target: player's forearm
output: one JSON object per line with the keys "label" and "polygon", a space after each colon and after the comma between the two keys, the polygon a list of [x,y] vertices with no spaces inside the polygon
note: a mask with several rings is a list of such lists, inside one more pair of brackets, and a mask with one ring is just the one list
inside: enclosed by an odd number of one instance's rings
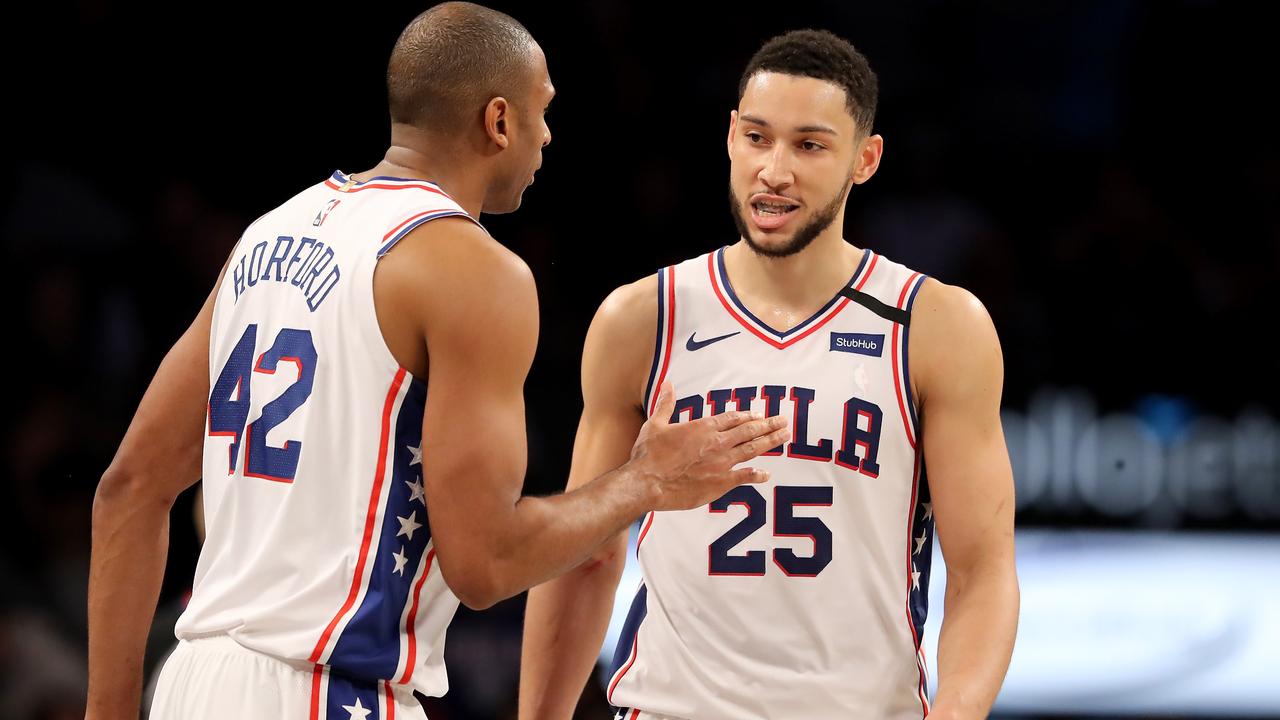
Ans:
{"label": "player's forearm", "polygon": [[629,463],[575,490],[552,497],[522,497],[514,508],[507,530],[497,544],[491,561],[493,590],[499,599],[511,596],[557,576],[580,564],[598,550],[603,543],[619,534],[638,518],[653,507],[656,500],[652,486],[644,480],[642,471]]}
{"label": "player's forearm", "polygon": [[526,607],[519,696],[519,716],[521,720],[567,720],[572,717],[583,689],[593,670],[608,626],[618,582],[625,563],[626,541],[620,541],[620,547],[602,560],[590,560],[563,576],[531,589]]}
{"label": "player's forearm", "polygon": [[159,499],[142,499],[128,492],[126,483],[114,483],[104,479],[95,498],[93,513],[92,547],[88,605],[89,635],[89,687],[86,720],[137,719],[141,695],[144,651],[163,577],[168,547],[169,503]]}
{"label": "player's forearm", "polygon": [[934,709],[943,717],[950,719],[986,718],[1007,671],[1015,639],[1020,599],[1015,570],[1011,561],[988,564],[961,573],[948,568],[945,614],[938,649],[939,679]]}

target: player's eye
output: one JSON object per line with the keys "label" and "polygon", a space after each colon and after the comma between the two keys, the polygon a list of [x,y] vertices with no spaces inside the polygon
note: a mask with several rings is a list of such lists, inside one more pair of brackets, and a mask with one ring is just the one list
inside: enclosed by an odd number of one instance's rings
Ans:
{"label": "player's eye", "polygon": [[753,132],[747,132],[745,135],[749,142],[753,144],[761,144],[765,139],[762,135],[756,132],[752,131]]}
{"label": "player's eye", "polygon": [[816,151],[823,150],[826,148],[824,146],[816,142],[812,141],[805,141],[801,143],[802,149],[806,151]]}

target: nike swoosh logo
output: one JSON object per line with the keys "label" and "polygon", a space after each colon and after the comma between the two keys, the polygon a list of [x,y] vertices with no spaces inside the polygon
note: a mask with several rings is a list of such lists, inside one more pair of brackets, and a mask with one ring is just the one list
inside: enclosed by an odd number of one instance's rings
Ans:
{"label": "nike swoosh logo", "polygon": [[695,340],[696,332],[690,335],[686,343],[686,349],[692,352],[703,348],[714,343],[740,334],[740,330],[732,333],[700,341]]}

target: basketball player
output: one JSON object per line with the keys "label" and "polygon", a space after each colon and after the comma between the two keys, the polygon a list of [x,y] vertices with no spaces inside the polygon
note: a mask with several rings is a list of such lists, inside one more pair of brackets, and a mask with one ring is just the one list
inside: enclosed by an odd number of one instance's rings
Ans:
{"label": "basketball player", "polygon": [[90,694],[88,718],[136,718],[141,677],[140,657],[164,568],[168,512],[177,494],[203,476],[207,534],[189,605],[176,627],[180,645],[162,669],[151,716],[162,720],[422,717],[411,691],[440,696],[448,687],[443,660],[444,634],[459,601],[481,609],[576,565],[641,513],[700,506],[740,483],[766,480],[765,474],[735,466],[786,438],[785,423],[744,412],[689,428],[665,423],[674,403],[670,383],[662,392],[663,417],[646,425],[621,467],[574,492],[551,498],[520,498],[526,458],[522,388],[536,344],[538,313],[533,281],[524,263],[488,236],[475,218],[516,210],[551,138],[543,116],[553,93],[542,50],[512,18],[471,4],[448,2],[414,19],[395,45],[388,72],[393,144],[378,167],[352,176],[337,172],[264,215],[245,231],[202,311],[159,368],[96,495],[90,593]]}
{"label": "basketball player", "polygon": [[[672,380],[682,392],[670,420],[681,423],[748,408],[789,419],[791,435],[757,462],[773,476],[767,485],[743,485],[698,510],[645,515],[637,538],[643,581],[631,607],[606,688],[620,718],[715,720],[858,718],[904,720],[929,714],[921,639],[935,523],[949,571],[934,718],[985,718],[1006,670],[1015,634],[1018,594],[1013,559],[1013,481],[998,415],[1003,370],[996,333],[983,306],[967,291],[941,283],[841,239],[845,200],[878,169],[884,140],[872,131],[878,84],[865,59],[847,42],[827,32],[799,31],[773,38],[754,55],[743,75],[728,134],[731,209],[741,240],[617,290],[602,305],[586,338],[583,378],[584,405],[569,487],[625,460],[635,437],[661,413],[658,388]],[[578,569],[531,592],[526,615],[520,705],[522,720],[569,719],[602,643],[626,551],[625,532]]]}

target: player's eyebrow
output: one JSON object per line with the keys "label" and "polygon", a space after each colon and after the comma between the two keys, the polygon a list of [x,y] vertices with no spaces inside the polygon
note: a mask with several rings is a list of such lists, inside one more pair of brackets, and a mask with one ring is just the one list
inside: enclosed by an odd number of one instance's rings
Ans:
{"label": "player's eyebrow", "polygon": [[[837,131],[824,125],[813,124],[796,127],[794,131],[798,133],[821,133],[833,135],[838,135]],[[766,128],[770,127],[769,123],[763,119],[756,116],[743,114],[745,115],[740,115],[740,119],[746,122]]]}

